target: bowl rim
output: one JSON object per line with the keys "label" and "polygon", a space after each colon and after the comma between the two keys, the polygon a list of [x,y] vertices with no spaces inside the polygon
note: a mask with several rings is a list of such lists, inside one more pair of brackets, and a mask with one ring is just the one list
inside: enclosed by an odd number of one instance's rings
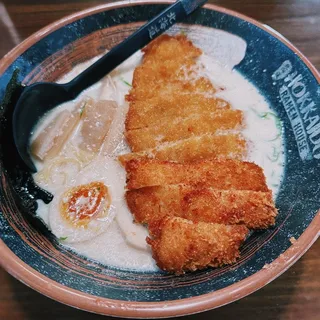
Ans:
{"label": "bowl rim", "polygon": [[[311,246],[320,235],[320,210],[307,228],[297,240],[282,254],[269,265],[247,278],[220,290],[194,297],[171,301],[153,302],[141,302],[116,300],[98,297],[75,290],[62,285],[48,278],[32,268],[19,258],[0,239],[0,264],[6,271],[26,285],[48,297],[70,306],[91,312],[106,315],[131,318],[159,318],[179,316],[196,313],[216,308],[230,303],[246,296],[261,288],[279,276],[295,263]],[[81,18],[107,10],[128,6],[147,4],[166,4],[174,2],[173,0],[127,0],[104,4],[83,10],[67,16],[52,23],[33,34],[5,55],[0,62],[0,76],[7,69],[18,56],[41,39],[63,26]],[[282,35],[268,26],[235,11],[211,4],[207,4],[203,7],[237,17],[259,27],[279,40],[296,53],[320,83],[320,74],[306,57]]]}

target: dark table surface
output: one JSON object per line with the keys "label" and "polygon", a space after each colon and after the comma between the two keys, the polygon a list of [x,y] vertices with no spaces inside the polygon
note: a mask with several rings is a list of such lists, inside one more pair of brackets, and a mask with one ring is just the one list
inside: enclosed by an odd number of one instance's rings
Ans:
{"label": "dark table surface", "polygon": [[[261,320],[272,319],[306,319],[311,320],[320,319],[320,240],[318,240],[306,254],[292,267],[280,277],[257,292],[241,300],[218,309],[184,318],[191,320],[200,319],[257,319]],[[209,2],[235,10],[267,24],[281,33],[303,52],[318,69],[320,69],[320,0],[222,0],[218,1],[210,0]],[[54,21],[74,12],[108,2],[99,0],[5,0],[0,3],[0,58],[13,47],[39,29]],[[91,314],[68,307],[43,296],[22,284],[0,269],[0,320],[4,320],[69,319],[99,319],[104,317]]]}

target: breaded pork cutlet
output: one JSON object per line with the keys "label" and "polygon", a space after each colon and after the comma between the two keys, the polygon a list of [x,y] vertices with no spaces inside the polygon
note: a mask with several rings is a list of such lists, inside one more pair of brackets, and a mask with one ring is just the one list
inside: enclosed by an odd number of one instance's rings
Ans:
{"label": "breaded pork cutlet", "polygon": [[190,40],[184,35],[177,35],[173,37],[165,34],[159,37],[152,41],[149,45],[142,49],[142,51],[144,54],[143,59],[143,63],[155,60],[159,61],[174,60],[178,61],[179,58],[181,61],[190,60],[194,60],[202,54],[202,50],[194,46]]}
{"label": "breaded pork cutlet", "polygon": [[162,144],[155,148],[136,153],[130,153],[119,156],[119,160],[125,167],[125,163],[133,159],[139,160],[144,159],[153,159],[169,161],[182,162],[180,163],[209,159],[243,159],[247,153],[247,145],[246,141],[241,134],[234,133],[230,134],[225,133],[223,134],[213,135],[207,134],[205,135],[192,137],[188,139]]}
{"label": "breaded pork cutlet", "polygon": [[177,81],[187,81],[184,79],[194,73],[193,67],[196,63],[196,58],[200,56],[202,53],[200,49],[195,47],[186,37],[181,35],[173,37],[164,34],[142,50],[144,54],[142,64],[135,69],[133,78],[132,89],[128,96],[128,100],[133,101],[143,97],[139,97],[139,92],[144,92],[146,88],[151,93],[157,94],[157,90],[155,90],[159,84],[170,83]]}
{"label": "breaded pork cutlet", "polygon": [[147,63],[143,63],[136,68],[134,72],[132,84],[132,92],[139,92],[143,88],[147,88],[151,90],[159,84],[163,85],[176,82],[174,81],[185,82],[190,78],[195,76],[194,73],[195,60],[183,60],[184,64],[180,64],[179,61],[173,60],[169,60],[163,61],[155,59]]}
{"label": "breaded pork cutlet", "polygon": [[162,143],[180,140],[204,134],[212,134],[220,130],[225,130],[240,129],[243,121],[243,113],[239,110],[233,110],[224,109],[213,112],[207,112],[198,114],[194,114],[184,118],[164,117],[161,124],[138,129],[128,130],[125,134],[128,144],[133,152],[137,152],[148,149],[153,148]]}
{"label": "breaded pork cutlet", "polygon": [[247,155],[247,143],[240,131],[243,126],[243,113],[239,110],[233,110],[228,102],[216,96],[217,90],[210,80],[202,73],[203,67],[196,60],[203,53],[184,36],[170,36],[166,35],[156,39],[143,50],[142,64],[135,69],[131,90],[126,97],[129,107],[125,123],[125,135],[129,146],[133,152],[118,157],[127,172],[126,199],[129,208],[133,214],[136,222],[148,225],[150,235],[146,242],[151,246],[154,258],[161,269],[178,274],[208,267],[234,263],[239,256],[239,248],[248,233],[248,227],[254,229],[266,228],[274,223],[277,212],[272,199],[272,192],[268,189],[262,168],[253,163],[242,161]]}
{"label": "breaded pork cutlet", "polygon": [[173,184],[185,184],[200,187],[211,187],[224,190],[229,189],[260,191],[268,191],[264,174],[262,168],[253,163],[229,159],[227,160],[206,160],[189,163],[178,163],[166,161],[154,160],[131,160],[125,163],[125,167],[127,174],[127,189],[136,189],[148,186],[166,185]]}
{"label": "breaded pork cutlet", "polygon": [[152,248],[153,257],[160,268],[166,271],[181,274],[187,271],[193,271],[210,266],[216,267],[228,264],[234,263],[239,256],[239,248],[248,233],[248,229],[242,225],[230,225],[214,224],[201,222],[197,223],[177,217],[171,217],[167,216],[158,221],[153,221],[149,226],[149,232],[153,238],[147,238],[147,242]]}
{"label": "breaded pork cutlet", "polygon": [[[157,100],[160,100],[175,94],[175,101],[178,102],[177,98],[183,95],[194,95],[200,94],[205,97],[214,97],[216,90],[213,86],[210,80],[203,77],[201,77],[191,81],[185,81],[177,80],[168,82],[162,81],[163,82],[156,81],[150,82],[147,86],[138,85],[130,90],[129,94],[126,95],[126,99],[130,104],[130,108],[132,105],[132,103],[136,103],[135,110],[140,109],[141,103],[145,102],[148,104],[154,105]],[[160,105],[159,101],[156,105]],[[222,101],[222,99],[216,99]]]}
{"label": "breaded pork cutlet", "polygon": [[133,215],[135,222],[147,225],[153,220],[158,220],[167,215],[179,217],[183,217],[182,207],[181,202],[185,195],[194,190],[194,187],[186,185],[169,185],[165,186],[155,186],[136,189],[126,191],[125,196],[128,207]]}
{"label": "breaded pork cutlet", "polygon": [[132,101],[127,114],[125,126],[126,126],[126,130],[142,128],[152,126],[156,126],[166,122],[169,118],[175,120],[176,118],[187,117],[194,115],[206,113],[213,113],[222,109],[225,110],[230,109],[230,105],[224,100],[208,96],[201,93],[194,92],[189,94],[184,93],[185,88],[177,88],[177,91],[171,92],[170,88],[173,84],[169,84],[167,87],[162,88],[157,91],[157,95],[149,99],[140,101]]}
{"label": "breaded pork cutlet", "polygon": [[[144,54],[142,64],[135,69],[133,77],[132,88],[126,98],[130,102],[130,106],[126,122],[126,129],[138,128],[146,126],[152,123],[153,119],[158,120],[163,109],[167,110],[169,105],[171,108],[171,114],[173,108],[180,110],[180,108],[189,105],[194,107],[195,103],[180,103],[181,95],[190,95],[189,100],[194,95],[200,94],[212,97],[216,91],[210,80],[204,77],[199,77],[197,73],[196,58],[202,54],[201,50],[197,48],[184,36],[178,36],[172,37],[165,34],[154,41],[143,50]],[[220,104],[215,101],[219,99],[213,99],[214,101],[211,105]],[[198,103],[199,107],[204,103]],[[150,114],[154,117],[149,119]],[[182,100],[186,101],[186,97]],[[170,109],[168,111],[170,116]]]}
{"label": "breaded pork cutlet", "polygon": [[202,222],[226,224],[245,224],[248,228],[255,229],[264,229],[274,224],[277,211],[274,205],[271,191],[265,192],[261,192],[242,190],[216,190],[212,188],[208,188],[198,189],[191,186],[183,185],[169,185],[165,186],[148,187],[126,191],[126,200],[129,208],[137,223],[148,224],[154,220],[158,220],[167,215],[181,217],[196,222]]}

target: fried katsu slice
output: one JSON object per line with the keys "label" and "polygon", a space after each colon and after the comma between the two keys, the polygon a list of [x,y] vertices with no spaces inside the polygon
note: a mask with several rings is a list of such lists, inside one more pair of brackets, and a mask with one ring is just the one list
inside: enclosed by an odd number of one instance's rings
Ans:
{"label": "fried katsu slice", "polygon": [[182,206],[182,201],[185,195],[194,190],[194,187],[186,185],[170,185],[166,186],[155,186],[136,189],[126,191],[125,196],[128,207],[133,215],[136,223],[147,224],[154,220],[158,220],[166,215],[179,217],[183,217]]}
{"label": "fried katsu slice", "polygon": [[151,89],[160,84],[163,85],[170,82],[195,80],[197,67],[196,66],[196,58],[202,54],[201,50],[197,48],[184,36],[171,36],[165,35],[155,40],[142,50],[144,53],[142,64],[135,69],[133,77],[132,89],[130,95],[138,92],[147,88],[150,93],[156,94],[156,91]]}
{"label": "fried katsu slice", "polygon": [[159,84],[164,85],[177,81],[185,82],[195,80],[197,76],[197,72],[198,68],[193,60],[186,61],[181,65],[174,60],[167,61],[152,61],[146,64],[139,65],[135,69],[133,77],[132,86],[133,90],[138,90],[142,87],[148,87],[149,89]]}
{"label": "fried katsu slice", "polygon": [[177,91],[170,93],[169,88],[174,84],[168,84],[169,87],[163,88],[158,91],[158,95],[146,100],[140,101],[134,101],[130,102],[130,106],[127,114],[125,126],[126,126],[126,130],[142,128],[152,126],[158,126],[171,119],[186,117],[190,117],[190,115],[198,115],[216,113],[223,110],[230,109],[229,103],[221,99],[199,93],[183,93],[182,88],[177,88]]}
{"label": "fried katsu slice", "polygon": [[175,79],[183,79],[185,76],[193,74],[197,67],[193,69],[196,63],[196,59],[202,54],[201,50],[193,45],[192,42],[182,35],[176,36],[163,35],[158,39],[155,40],[143,49],[142,52],[144,53],[141,65],[136,68],[134,72],[133,83],[133,88],[155,81],[157,82],[168,81]]}
{"label": "fried katsu slice", "polygon": [[233,159],[243,159],[247,153],[247,142],[241,134],[237,133],[223,133],[215,135],[204,135],[174,142],[165,143],[155,148],[137,153],[131,153],[119,156],[119,160],[124,166],[127,161],[134,159],[140,160],[143,159],[153,159],[179,162],[181,163],[207,159],[224,159],[228,158]]}
{"label": "fried katsu slice", "polygon": [[166,34],[158,37],[154,40],[141,51],[144,53],[143,61],[144,63],[151,60],[156,60],[161,61],[183,59],[194,59],[200,56],[202,53],[201,49],[194,46],[190,40],[184,35],[180,34],[181,35],[171,36]]}
{"label": "fried katsu slice", "polygon": [[227,190],[230,189],[260,191],[268,191],[264,174],[262,168],[253,163],[243,161],[227,159],[228,160],[205,160],[188,163],[179,163],[167,161],[153,160],[131,160],[125,163],[125,167],[127,174],[127,189],[136,189],[148,186],[166,185],[173,184],[185,184],[200,187],[213,187],[217,189]]}
{"label": "fried katsu slice", "polygon": [[[135,85],[126,96],[126,100],[129,102],[145,101],[154,97],[161,98],[170,96],[176,93],[189,94],[200,94],[213,97],[216,92],[216,90],[210,80],[204,77],[193,79],[184,80],[180,79],[173,80],[172,78],[170,82],[166,79],[162,77],[161,81],[156,80],[151,82],[145,83],[145,85],[141,85],[142,81],[138,81],[138,78],[134,76],[133,78],[133,82]],[[146,72],[151,73],[154,71],[152,70],[145,70]]]}
{"label": "fried katsu slice", "polygon": [[215,112],[206,112],[199,114],[194,114],[185,118],[179,118],[167,117],[163,118],[161,124],[138,129],[129,130],[125,134],[128,144],[133,152],[137,152],[148,149],[153,148],[162,143],[167,142],[180,140],[204,134],[212,134],[219,130],[224,130],[239,129],[243,122],[243,112],[240,110],[222,109]]}
{"label": "fried katsu slice", "polygon": [[144,63],[135,68],[133,76],[132,87],[133,90],[138,90],[142,87],[150,88],[158,84],[164,85],[174,81],[189,81],[195,79],[196,75],[197,68],[195,65],[195,61],[191,60],[178,61],[174,60],[161,61],[154,60],[147,63]]}
{"label": "fried katsu slice", "polygon": [[196,221],[213,222],[225,224],[244,224],[251,229],[265,229],[275,224],[275,218],[277,215],[277,210],[273,201],[271,189],[265,192],[246,190],[216,190],[212,188],[205,188],[198,190],[194,190],[186,194],[183,198],[181,204],[181,208],[184,218]]}
{"label": "fried katsu slice", "polygon": [[211,266],[216,267],[234,263],[239,256],[239,248],[245,238],[248,234],[248,229],[242,225],[230,225],[216,224],[201,222],[196,223],[182,218],[167,216],[158,221],[153,221],[149,226],[149,230],[152,238],[147,237],[147,243],[151,246],[154,259],[160,269],[177,274],[181,274],[187,271],[193,271]]}
{"label": "fried katsu slice", "polygon": [[226,224],[244,224],[251,229],[264,229],[274,224],[277,213],[272,197],[272,191],[260,192],[244,190],[218,190],[211,188],[206,188],[198,189],[190,186],[180,185],[169,185],[165,186],[146,187],[140,189],[130,190],[126,192],[126,201],[131,212],[134,216],[136,222],[144,224],[149,224],[152,220],[156,220],[166,215],[181,217],[196,222],[202,222]]}

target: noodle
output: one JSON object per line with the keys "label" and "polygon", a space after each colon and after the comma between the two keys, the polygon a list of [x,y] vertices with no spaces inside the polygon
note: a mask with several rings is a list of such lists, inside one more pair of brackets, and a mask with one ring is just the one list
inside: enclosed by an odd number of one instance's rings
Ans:
{"label": "noodle", "polygon": [[60,184],[64,185],[66,184],[68,179],[68,175],[64,171],[60,171],[62,168],[59,170],[59,166],[62,167],[63,165],[72,164],[76,165],[78,172],[82,167],[82,166],[81,162],[76,159],[70,158],[65,158],[61,156],[60,156],[49,162],[47,166],[45,167],[35,175],[35,178],[36,182],[42,182],[47,183],[51,182],[55,184],[57,183],[54,179],[54,174],[57,173],[63,177],[62,183]]}

